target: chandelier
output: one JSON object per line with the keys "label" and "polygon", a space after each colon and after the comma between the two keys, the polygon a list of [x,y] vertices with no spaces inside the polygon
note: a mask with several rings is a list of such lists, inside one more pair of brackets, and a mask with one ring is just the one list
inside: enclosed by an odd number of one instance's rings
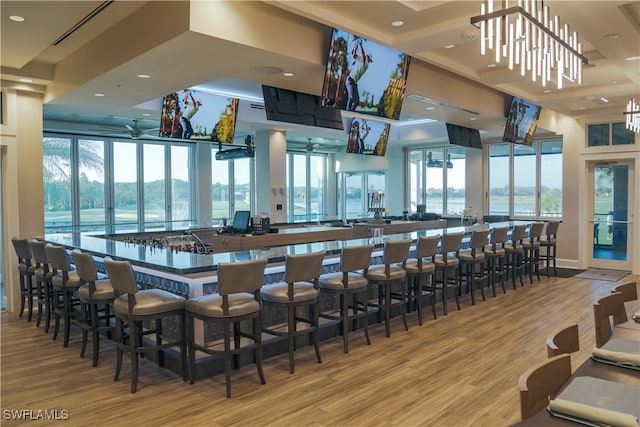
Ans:
{"label": "chandelier", "polygon": [[636,104],[635,99],[631,99],[627,105],[627,110],[623,113],[626,117],[626,128],[636,133],[640,133],[640,104]]}
{"label": "chandelier", "polygon": [[[480,27],[481,54],[486,55],[488,50],[495,51],[495,62],[500,63],[504,58],[512,71],[518,67],[522,76],[530,75],[532,81],[540,81],[543,87],[555,77],[558,90],[563,88],[563,78],[582,85],[582,68],[589,62],[582,52],[582,46],[578,39],[578,32],[571,33],[567,24],[561,24],[558,16],[550,17],[549,8],[537,0],[486,0],[481,5],[480,15],[471,18],[471,24]],[[501,5],[502,9],[496,11],[494,4]]]}

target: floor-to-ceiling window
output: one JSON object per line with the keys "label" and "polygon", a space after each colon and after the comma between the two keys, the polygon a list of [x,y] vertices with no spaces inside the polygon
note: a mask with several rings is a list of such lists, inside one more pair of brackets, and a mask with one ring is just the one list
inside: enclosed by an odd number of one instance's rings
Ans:
{"label": "floor-to-ceiling window", "polygon": [[323,154],[301,153],[289,152],[286,158],[286,173],[288,209],[287,215],[290,222],[302,221],[317,221],[325,219],[327,215],[325,211],[325,194],[327,163],[327,156]]}
{"label": "floor-to-ceiling window", "polygon": [[487,147],[488,165],[488,214],[493,215],[507,215],[518,218],[562,217],[562,139],[551,139],[534,141],[531,146],[501,143],[497,144],[491,144]]}
{"label": "floor-to-ceiling window", "polygon": [[453,146],[451,147],[437,147],[426,149],[409,150],[407,154],[408,168],[408,199],[410,203],[410,211],[415,212],[419,205],[424,205],[427,212],[442,214],[460,214],[465,207],[466,148]]}
{"label": "floor-to-ceiling window", "polygon": [[233,218],[234,214],[236,210],[253,210],[254,202],[254,158],[243,158],[228,160],[215,160],[215,153],[218,148],[212,148],[212,183],[211,187],[212,205],[212,219],[213,223],[218,223],[224,219]]}
{"label": "floor-to-ceiling window", "polygon": [[377,214],[384,214],[385,210],[388,206],[386,200],[386,173],[381,171],[364,171],[362,172],[347,172],[338,174],[338,191],[339,197],[338,214],[340,218],[345,219],[363,218],[375,216]]}
{"label": "floor-to-ceiling window", "polygon": [[176,225],[184,227],[194,224],[192,201],[193,148],[190,144],[175,142],[140,140],[124,140],[82,135],[68,135],[48,133],[43,136],[44,212],[46,233],[73,230],[89,231],[102,230],[109,232],[120,230],[140,230],[161,225],[170,228]]}

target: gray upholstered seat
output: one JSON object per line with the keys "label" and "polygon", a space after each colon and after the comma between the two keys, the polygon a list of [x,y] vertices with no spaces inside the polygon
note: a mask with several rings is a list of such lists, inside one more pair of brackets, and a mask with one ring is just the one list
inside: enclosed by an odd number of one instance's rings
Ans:
{"label": "gray upholstered seat", "polygon": [[[217,265],[218,292],[197,297],[186,301],[185,307],[187,316],[190,377],[191,384],[195,381],[197,364],[195,355],[197,351],[224,358],[226,389],[227,398],[231,397],[231,362],[234,357],[237,365],[238,357],[241,353],[253,353],[259,377],[262,384],[266,383],[262,367],[262,320],[262,305],[260,293],[264,280],[264,272],[267,260],[265,258],[231,263],[221,263]],[[224,349],[220,350],[209,343],[219,337],[204,336],[201,340],[195,336],[194,319],[198,319],[207,324],[217,325],[222,330]],[[244,327],[241,323],[251,321],[251,327]]]}
{"label": "gray upholstered seat", "polygon": [[[290,373],[294,373],[294,365],[295,337],[303,335],[311,335],[318,363],[321,363],[318,332],[319,316],[318,279],[321,273],[323,259],[325,255],[324,251],[303,254],[287,255],[285,262],[285,273],[284,282],[264,286],[261,291],[262,295],[262,301],[266,304],[273,305],[276,309],[283,308],[287,314],[286,325],[286,331],[282,331],[281,325],[263,325],[263,331],[268,334],[287,337]],[[308,310],[307,317],[300,313],[302,306]],[[303,329],[297,329],[299,322],[308,326]]]}
{"label": "gray upholstered seat", "polygon": [[368,329],[368,312],[367,308],[368,290],[368,272],[373,246],[368,245],[342,247],[340,258],[340,272],[330,273],[320,276],[319,281],[319,291],[339,296],[339,314],[323,312],[319,315],[324,318],[341,321],[344,353],[348,353],[348,342],[349,322],[354,323],[361,319],[366,342],[370,344]]}
{"label": "gray upholstered seat", "polygon": [[[405,268],[406,262],[408,257],[411,240],[387,240],[385,243],[383,257],[383,264],[370,267],[367,276],[370,284],[377,286],[378,292],[378,302],[369,304],[378,308],[378,317],[381,318],[383,311],[387,338],[390,336],[391,307],[394,301],[399,304],[402,319],[406,330],[408,330],[408,326],[406,318],[406,304],[408,295],[407,276]],[[393,285],[398,289],[392,293]]]}
{"label": "gray upholstered seat", "polygon": [[113,300],[116,295],[109,279],[104,279],[104,275],[98,273],[92,256],[88,253],[83,253],[78,249],[74,249],[71,254],[79,278],[82,283],[78,290],[78,296],[80,303],[82,337],[81,358],[85,355],[89,331],[92,336],[92,364],[94,368],[98,365],[100,332],[110,335],[113,330],[111,325]]}
{"label": "gray upholstered seat", "polygon": [[294,282],[292,295],[290,300],[289,291],[289,284],[285,282],[280,282],[263,286],[261,292],[263,300],[271,302],[286,303],[290,301],[300,302],[313,300],[318,298],[318,291],[311,282]]}
{"label": "gray upholstered seat", "polygon": [[[130,352],[132,371],[131,394],[137,391],[139,355],[149,352],[156,352],[158,364],[162,366],[164,362],[163,350],[172,347],[179,347],[181,372],[184,381],[187,381],[186,342],[185,298],[163,290],[157,289],[138,290],[135,273],[129,261],[115,261],[106,256],[104,262],[109,278],[117,296],[114,302],[114,309],[116,320],[115,335],[114,339],[117,349],[116,370],[114,380],[119,380],[122,363],[122,356],[124,351]],[[164,334],[162,326],[164,317],[178,317],[178,326],[170,333]],[[154,334],[156,339],[152,342],[144,342],[144,335]],[[154,329],[144,330],[144,326],[153,323]],[[127,325],[128,334],[125,334],[125,325]]]}
{"label": "gray upholstered seat", "polygon": [[[223,306],[223,297],[218,294],[209,294],[187,300],[185,307],[189,312],[208,317],[217,318],[225,317]],[[246,315],[260,311],[262,307],[260,302],[256,301],[254,295],[250,293],[238,293],[228,295],[228,304],[229,304],[227,317],[234,317]]]}
{"label": "gray upholstered seat", "polygon": [[434,282],[434,275],[436,268],[434,261],[435,256],[437,253],[440,236],[427,236],[419,238],[416,248],[416,259],[409,259],[404,267],[408,277],[409,295],[409,300],[413,296],[418,314],[418,319],[419,325],[422,325],[422,305],[424,297],[430,297],[432,312],[434,319],[437,318],[435,307],[436,294],[436,290]]}
{"label": "gray upholstered seat", "polygon": [[53,338],[55,340],[58,334],[61,318],[64,322],[63,346],[67,348],[70,335],[70,327],[72,321],[76,321],[79,317],[80,312],[77,310],[79,303],[75,293],[81,284],[79,276],[70,263],[70,258],[65,247],[57,245],[47,244],[45,247],[46,256],[54,272],[52,279],[54,313],[55,317],[55,324]]}

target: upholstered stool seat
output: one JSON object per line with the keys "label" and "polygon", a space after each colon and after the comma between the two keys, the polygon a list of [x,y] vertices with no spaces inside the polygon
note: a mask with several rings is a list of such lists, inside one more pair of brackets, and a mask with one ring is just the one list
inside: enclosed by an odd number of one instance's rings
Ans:
{"label": "upholstered stool seat", "polygon": [[[164,365],[164,348],[179,347],[179,360],[183,380],[187,382],[186,341],[185,298],[160,289],[152,289],[138,290],[135,274],[130,263],[126,261],[115,261],[106,256],[104,263],[111,283],[117,296],[114,301],[114,311],[116,320],[114,341],[117,347],[115,381],[119,380],[122,364],[123,352],[127,351],[131,357],[132,372],[131,383],[131,393],[137,392],[139,355],[150,352],[156,353],[159,367]],[[163,329],[163,320],[167,317],[174,317],[178,319],[177,327],[173,329],[171,336],[165,335]],[[145,342],[144,335],[155,335],[153,342]],[[144,325],[153,323],[153,329],[144,330]]]}
{"label": "upholstered stool seat", "polygon": [[78,290],[78,296],[81,301],[90,299],[103,300],[114,300],[114,291],[109,279],[103,279],[95,282],[95,290],[91,293],[89,285],[81,285]]}
{"label": "upholstered stool seat", "polygon": [[368,312],[367,308],[368,290],[368,282],[367,278],[373,245],[362,245],[358,246],[343,247],[340,258],[340,272],[330,273],[320,276],[318,282],[319,290],[329,295],[339,295],[339,314],[321,312],[320,316],[324,318],[341,321],[344,353],[348,353],[348,341],[349,323],[353,322],[355,330],[357,320],[361,319],[366,342],[370,346],[370,340],[368,332]]}
{"label": "upholstered stool seat", "polygon": [[[411,240],[386,240],[383,255],[383,264],[370,267],[367,274],[369,284],[377,286],[378,292],[378,302],[370,305],[378,308],[378,317],[380,322],[383,312],[387,337],[390,337],[391,308],[394,303],[398,303],[401,307],[401,315],[405,329],[408,330],[408,325],[406,317],[408,292],[407,277],[407,273],[405,269],[411,243]],[[392,286],[396,286],[396,290],[392,291]]]}
{"label": "upholstered stool seat", "polygon": [[424,297],[429,296],[431,301],[432,314],[435,320],[437,317],[435,309],[436,295],[436,290],[434,282],[434,275],[436,267],[433,261],[436,254],[440,240],[440,235],[435,236],[419,237],[416,249],[416,258],[407,260],[405,267],[407,275],[409,295],[409,299],[414,298],[416,309],[418,313],[418,323],[422,326],[422,306]]}
{"label": "upholstered stool seat", "polygon": [[[282,303],[286,303],[290,301],[289,296],[289,285],[283,282],[263,286],[261,292],[263,300],[271,302]],[[304,282],[294,282],[291,300],[296,302],[311,301],[318,298],[318,289],[316,289],[312,283]]]}
{"label": "upholstered stool seat", "polygon": [[[262,329],[261,325],[262,305],[260,295],[260,290],[263,284],[266,259],[258,259],[233,263],[222,263],[217,266],[218,292],[193,298],[186,301],[185,306],[187,315],[190,376],[191,384],[195,381],[197,365],[195,355],[197,351],[224,358],[226,389],[227,398],[231,397],[231,365],[232,357],[238,363],[238,356],[243,353],[252,352],[254,357],[259,377],[262,384],[266,383],[262,367],[261,339]],[[208,336],[196,340],[195,333],[194,319],[198,319],[207,324],[213,324],[221,327],[223,334],[223,350],[218,350]],[[251,321],[252,328],[243,328],[240,323],[244,321]],[[241,338],[248,339],[243,344]],[[230,348],[233,341],[234,349]]]}
{"label": "upholstered stool seat", "polygon": [[[321,273],[323,259],[325,255],[324,251],[305,254],[286,255],[285,264],[285,276],[283,282],[262,286],[261,293],[263,303],[271,305],[276,309],[281,308],[287,312],[286,327],[282,329],[282,325],[263,325],[263,332],[277,336],[286,336],[288,343],[289,367],[290,373],[294,373],[294,362],[295,338],[299,336],[310,335],[312,339],[318,363],[321,363],[318,332],[319,322],[319,302],[318,279]],[[308,310],[308,316],[297,312],[299,308]],[[299,322],[307,326],[302,329],[297,329]]]}

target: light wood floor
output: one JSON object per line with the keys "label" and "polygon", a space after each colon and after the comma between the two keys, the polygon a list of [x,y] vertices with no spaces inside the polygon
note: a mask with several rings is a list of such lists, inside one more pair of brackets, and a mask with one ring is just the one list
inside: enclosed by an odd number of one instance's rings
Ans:
{"label": "light wood floor", "polygon": [[[607,294],[616,283],[572,278],[543,278],[542,282],[498,294],[471,307],[469,296],[462,298],[462,311],[452,310],[444,317],[439,304],[437,320],[432,319],[427,308],[423,326],[418,326],[415,313],[409,315],[409,332],[404,331],[400,318],[393,320],[391,338],[386,338],[383,324],[375,324],[371,329],[372,346],[367,346],[360,331],[350,334],[350,354],[343,354],[341,336],[321,343],[322,364],[316,364],[312,346],[302,348],[296,354],[296,373],[290,376],[286,354],[265,360],[266,385],[260,385],[253,365],[243,367],[232,375],[232,399],[225,399],[224,375],[207,378],[192,385],[182,382],[179,376],[146,360],[142,360],[138,393],[130,395],[130,365],[125,358],[121,380],[114,383],[115,352],[110,342],[103,338],[100,365],[92,369],[90,359],[79,358],[80,332],[74,331],[68,348],[62,348],[61,339],[54,341],[39,328],[14,314],[1,314],[1,410],[68,410],[69,418],[65,425],[92,425],[115,426],[125,425],[244,426],[367,426],[380,425],[411,426],[504,426],[519,421],[517,381],[521,372],[546,357],[545,338],[558,324],[579,323],[581,351],[571,356],[575,366],[587,358],[595,343],[591,304],[597,297]],[[629,275],[619,283],[640,278]],[[2,426],[18,425],[2,419]]]}

